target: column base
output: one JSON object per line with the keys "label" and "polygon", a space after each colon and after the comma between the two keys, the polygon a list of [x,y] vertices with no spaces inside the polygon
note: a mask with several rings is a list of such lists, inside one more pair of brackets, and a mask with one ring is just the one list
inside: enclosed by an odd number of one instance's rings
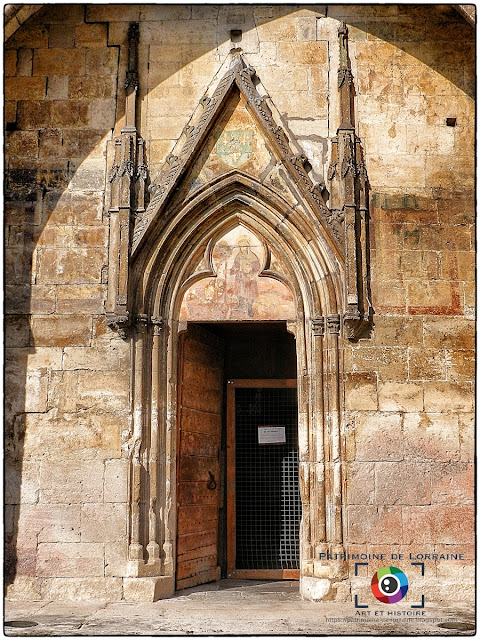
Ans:
{"label": "column base", "polygon": [[146,562],[143,560],[128,560],[126,577],[132,578],[155,577],[164,577],[159,574],[165,573],[161,569],[161,562],[159,557],[151,562]]}
{"label": "column base", "polygon": [[331,581],[326,578],[320,578],[308,576],[300,576],[300,594],[303,599],[311,601],[320,601],[328,598],[331,586]]}
{"label": "column base", "polygon": [[171,597],[175,591],[175,581],[174,576],[161,576],[157,577],[124,578],[123,583],[123,597],[126,602],[153,602],[165,598]]}

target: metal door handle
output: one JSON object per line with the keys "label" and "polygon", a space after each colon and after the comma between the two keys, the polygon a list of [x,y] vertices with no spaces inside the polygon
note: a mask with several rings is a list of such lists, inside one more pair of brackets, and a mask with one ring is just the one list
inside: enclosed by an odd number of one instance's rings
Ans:
{"label": "metal door handle", "polygon": [[209,475],[210,478],[207,484],[207,488],[210,490],[215,490],[217,486],[217,484],[214,476],[212,472],[210,470],[209,472],[208,471]]}

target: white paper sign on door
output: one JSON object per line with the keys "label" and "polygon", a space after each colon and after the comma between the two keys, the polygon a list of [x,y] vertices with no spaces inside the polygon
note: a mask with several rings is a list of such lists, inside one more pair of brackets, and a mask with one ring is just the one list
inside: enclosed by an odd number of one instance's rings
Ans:
{"label": "white paper sign on door", "polygon": [[269,425],[264,426],[258,426],[258,444],[286,444],[285,426]]}

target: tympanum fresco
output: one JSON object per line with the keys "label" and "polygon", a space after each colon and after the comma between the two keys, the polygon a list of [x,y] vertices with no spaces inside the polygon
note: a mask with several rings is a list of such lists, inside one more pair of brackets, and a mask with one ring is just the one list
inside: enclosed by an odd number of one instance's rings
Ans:
{"label": "tympanum fresco", "polygon": [[268,247],[250,231],[241,226],[237,226],[218,240],[211,251],[211,262],[215,276],[203,278],[190,286],[185,293],[180,310],[180,320],[287,320],[295,318],[295,305],[292,293],[284,283],[272,277],[261,274],[267,262]]}

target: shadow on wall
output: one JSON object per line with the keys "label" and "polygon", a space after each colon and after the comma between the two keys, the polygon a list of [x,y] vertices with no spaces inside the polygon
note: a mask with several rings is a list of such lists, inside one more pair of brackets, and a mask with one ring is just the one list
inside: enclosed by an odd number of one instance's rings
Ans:
{"label": "shadow on wall", "polygon": [[[227,43],[232,29],[243,29],[245,42],[256,27],[299,11],[299,6],[250,7],[251,15],[244,16],[248,6],[122,5],[122,21],[118,22],[118,9],[104,5],[49,5],[28,19],[6,43],[5,61],[6,171],[5,194],[5,338],[6,342],[5,453],[6,510],[5,515],[5,566],[7,586],[17,576],[36,576],[38,532],[43,531],[43,541],[55,541],[55,509],[42,502],[40,494],[43,448],[52,447],[46,466],[55,456],[55,440],[42,434],[42,422],[51,414],[58,422],[60,439],[65,408],[52,383],[63,378],[62,351],[66,345],[89,346],[105,330],[104,304],[106,289],[104,274],[107,261],[108,219],[104,215],[105,174],[108,168],[103,151],[124,114],[127,29],[130,21],[140,21],[140,44],[142,48],[142,30],[157,29],[166,12],[178,11],[186,19],[193,11],[217,24],[217,30],[210,33],[189,32],[182,51],[182,58],[157,65],[148,82],[158,85],[202,55]],[[472,35],[472,28],[449,6],[384,5],[385,18],[378,19],[379,6],[327,5],[327,17],[346,21],[352,28],[351,38],[361,40],[375,36],[418,59],[473,98],[475,87],[474,59],[465,47],[465,67],[459,66],[452,50],[445,52],[445,41],[451,41],[451,30],[443,27],[455,25],[457,48]],[[24,459],[24,441],[28,430],[36,457]],[[140,101],[155,86],[145,86],[140,72]],[[326,7],[310,5],[305,10],[320,16]],[[80,271],[84,299],[75,299]],[[75,423],[73,419],[71,441],[81,449],[82,443],[75,440]],[[47,225],[52,214],[56,227]],[[56,59],[51,49],[61,50]],[[70,500],[65,486],[65,504]],[[17,545],[23,552],[17,557]]]}

